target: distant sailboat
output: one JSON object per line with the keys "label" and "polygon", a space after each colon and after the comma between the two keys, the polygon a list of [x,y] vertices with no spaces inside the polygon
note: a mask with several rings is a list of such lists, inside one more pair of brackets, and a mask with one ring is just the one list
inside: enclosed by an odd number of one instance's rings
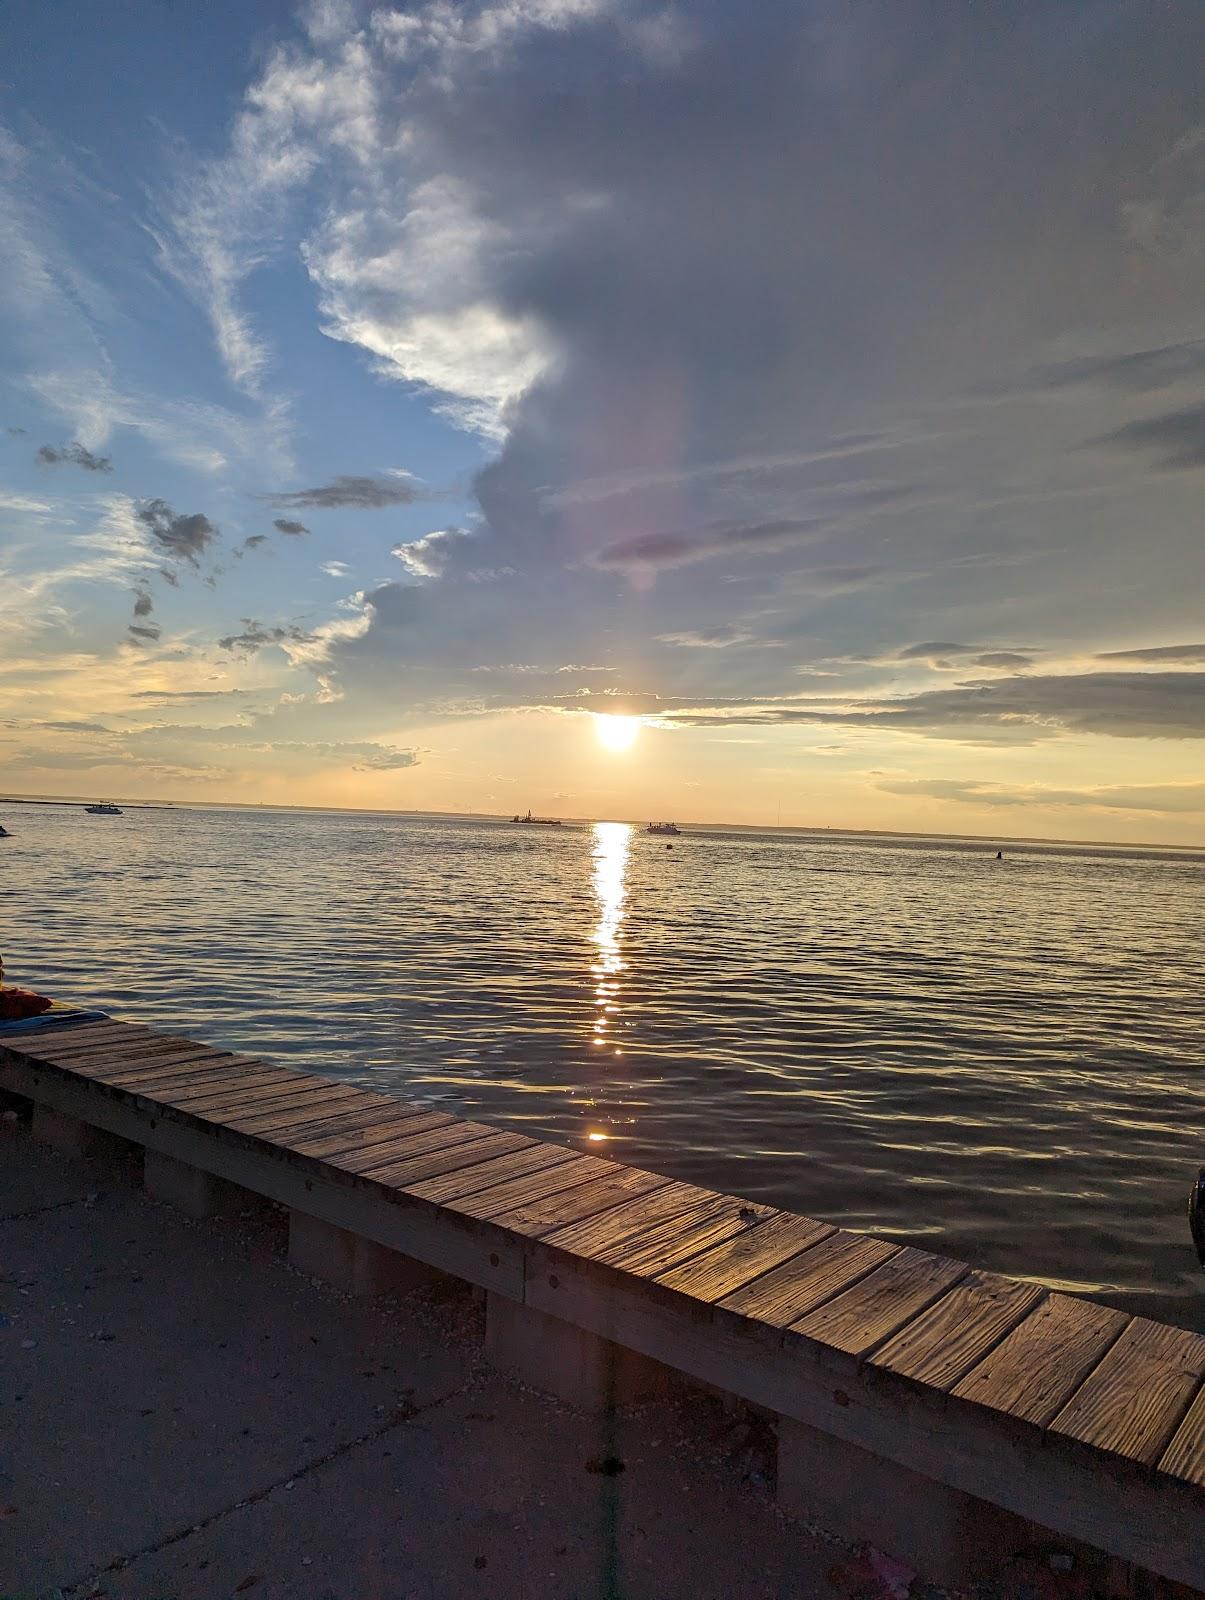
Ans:
{"label": "distant sailboat", "polygon": [[562,826],[561,819],[556,819],[535,817],[530,810],[524,815],[516,815],[512,817],[512,822],[540,826]]}
{"label": "distant sailboat", "polygon": [[84,808],[87,814],[108,816],[123,815],[122,809],[112,802],[90,804]]}

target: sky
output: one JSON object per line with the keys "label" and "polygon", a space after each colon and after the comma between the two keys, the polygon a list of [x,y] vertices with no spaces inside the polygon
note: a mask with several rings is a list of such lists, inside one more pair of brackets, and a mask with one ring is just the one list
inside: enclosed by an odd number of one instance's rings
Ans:
{"label": "sky", "polygon": [[1055,0],[996,7],[895,0],[643,4],[614,0],[435,0],[414,4],[58,0],[53,29],[36,0],[8,0],[0,24],[0,780],[3,793],[558,814],[1205,844],[1205,9],[1193,0]]}

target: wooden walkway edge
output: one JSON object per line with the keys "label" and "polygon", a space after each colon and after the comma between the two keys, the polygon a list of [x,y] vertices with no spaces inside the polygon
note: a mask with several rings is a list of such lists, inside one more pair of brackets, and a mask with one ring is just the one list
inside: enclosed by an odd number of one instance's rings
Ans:
{"label": "wooden walkway edge", "polygon": [[396,1098],[116,1021],[55,1025],[0,1039],[0,1087],[30,1099],[41,1114],[130,1140],[201,1181],[221,1180],[281,1202],[302,1218],[458,1277],[511,1304],[497,1327],[519,1327],[554,1364],[561,1331],[633,1352],[769,1409],[779,1417],[907,1471],[939,1489],[1001,1509],[1190,1587],[1205,1590],[1205,1337],[772,1208],[401,1101]]}

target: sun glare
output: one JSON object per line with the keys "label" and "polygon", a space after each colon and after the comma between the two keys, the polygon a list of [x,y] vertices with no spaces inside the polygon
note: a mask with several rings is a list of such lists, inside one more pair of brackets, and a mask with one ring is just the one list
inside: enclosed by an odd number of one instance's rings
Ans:
{"label": "sun glare", "polygon": [[605,749],[616,752],[625,751],[631,748],[635,741],[640,727],[639,717],[608,714],[594,714],[593,718],[596,735],[600,743]]}

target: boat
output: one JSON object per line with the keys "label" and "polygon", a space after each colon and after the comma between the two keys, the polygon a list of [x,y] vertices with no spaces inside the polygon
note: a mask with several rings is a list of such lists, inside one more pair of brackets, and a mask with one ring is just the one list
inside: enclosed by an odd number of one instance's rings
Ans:
{"label": "boat", "polygon": [[84,807],[87,814],[97,815],[114,816],[123,814],[122,809],[112,802],[105,802],[88,805]]}
{"label": "boat", "polygon": [[651,822],[646,826],[645,833],[652,835],[675,836],[680,835],[680,829],[672,822]]}
{"label": "boat", "polygon": [[524,815],[516,815],[512,817],[512,822],[530,825],[547,826],[562,826],[561,819],[557,819],[534,817],[530,810]]}
{"label": "boat", "polygon": [[7,829],[0,823],[0,838],[12,837]]}

